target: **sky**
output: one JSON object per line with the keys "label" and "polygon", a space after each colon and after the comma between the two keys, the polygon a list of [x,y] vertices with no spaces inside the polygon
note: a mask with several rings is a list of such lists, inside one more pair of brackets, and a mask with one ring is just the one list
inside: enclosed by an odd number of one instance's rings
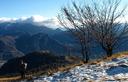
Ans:
{"label": "sky", "polygon": [[[9,20],[6,18],[21,18],[34,16],[36,21],[37,20],[39,19],[40,20],[47,18],[50,19],[48,18],[53,18],[57,16],[61,9],[61,7],[68,5],[73,1],[81,1],[79,0],[0,0],[0,18],[2,18],[2,20],[5,19]],[[128,4],[128,0],[122,0],[122,6],[123,6]],[[89,0],[84,0],[87,1]]]}
{"label": "sky", "polygon": [[71,1],[72,0],[0,0],[0,17],[10,17],[15,18],[25,16],[40,15],[45,16],[43,17],[48,17],[48,18],[56,16],[61,8],[63,6]]}

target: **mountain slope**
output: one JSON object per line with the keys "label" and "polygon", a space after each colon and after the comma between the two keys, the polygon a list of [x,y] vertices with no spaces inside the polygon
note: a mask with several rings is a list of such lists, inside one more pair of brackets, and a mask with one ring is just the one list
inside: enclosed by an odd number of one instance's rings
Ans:
{"label": "mountain slope", "polygon": [[19,57],[24,55],[24,54],[16,49],[15,45],[15,41],[13,37],[9,36],[1,36],[0,39],[0,59],[3,60],[7,60],[15,57]]}
{"label": "mountain slope", "polygon": [[127,66],[128,60],[128,55],[127,55],[128,53],[122,53],[124,54],[119,57],[118,55],[116,58],[112,58],[112,59],[108,61],[109,60],[104,61],[104,60],[97,63],[88,64],[84,64],[80,66],[77,66],[67,71],[63,72],[59,72],[52,74],[54,75],[48,76],[42,76],[35,78],[34,77],[32,81],[36,81],[41,82],[45,81],[52,82],[61,82],[59,81],[66,82],[121,82],[119,81],[123,82],[127,82],[128,80],[128,64]]}
{"label": "mountain slope", "polygon": [[[59,29],[54,30],[45,26],[42,25],[40,26],[30,23],[22,22],[3,22],[1,23],[0,24],[0,36],[3,38],[0,43],[1,43],[0,50],[1,50],[0,53],[1,53],[0,57],[2,60],[3,58],[3,57],[7,57],[8,55],[8,58],[5,58],[4,59],[13,58],[13,56],[17,58],[16,53],[17,52],[21,52],[17,54],[25,53],[24,54],[35,51],[44,50],[48,50],[56,54],[61,54],[66,52],[66,50],[63,44],[52,37],[52,35],[56,33],[61,32],[61,30]],[[13,40],[9,38],[8,41],[4,37],[7,36],[13,37]],[[11,52],[12,57],[9,55]],[[10,44],[11,43],[13,44]]]}
{"label": "mountain slope", "polygon": [[[65,56],[55,56],[55,55],[48,52],[41,51],[39,52],[33,52],[26,55],[22,57],[12,59],[6,62],[0,69],[0,75],[11,75],[19,73],[19,69],[20,65],[19,67],[20,63],[20,60],[23,60],[28,63],[27,71],[28,73],[35,72],[35,73],[40,72],[47,73],[48,71],[49,70],[57,69],[55,68],[60,67],[65,66],[70,64],[79,63],[77,62],[81,60],[75,57],[75,59],[71,58],[70,59],[69,61]],[[77,61],[75,60],[78,59]],[[71,61],[72,60],[74,61]]]}
{"label": "mountain slope", "polygon": [[38,33],[43,32],[41,33],[51,34],[55,31],[54,30],[45,26],[41,25],[43,26],[39,26],[29,23],[24,23],[20,22],[22,23],[18,22],[20,23],[15,22],[17,23],[5,22],[4,23],[0,23],[0,35],[11,35],[16,36],[16,34],[28,33],[32,35]]}
{"label": "mountain slope", "polygon": [[16,39],[16,48],[24,53],[29,53],[34,51],[47,50],[48,50],[56,54],[56,55],[59,54],[64,54],[66,51],[65,47],[63,46],[64,45],[58,42],[52,38],[50,38],[47,34],[41,33],[36,34],[31,36],[29,35],[23,35]]}

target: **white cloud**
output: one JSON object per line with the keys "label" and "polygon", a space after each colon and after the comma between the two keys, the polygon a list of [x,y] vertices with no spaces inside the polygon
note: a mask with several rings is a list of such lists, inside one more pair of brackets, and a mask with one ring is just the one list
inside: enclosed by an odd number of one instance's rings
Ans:
{"label": "white cloud", "polygon": [[124,15],[126,16],[122,16],[116,19],[116,23],[117,22],[125,23],[128,22],[128,15]]}
{"label": "white cloud", "polygon": [[38,15],[32,15],[34,16],[24,17],[26,16],[18,18],[16,21],[21,22],[41,22],[47,19],[45,18],[47,17],[45,17]]}
{"label": "white cloud", "polygon": [[45,20],[41,22],[39,22],[46,26],[53,27],[54,28],[61,27],[61,26],[58,21],[56,17],[53,17],[53,18]]}
{"label": "white cloud", "polygon": [[33,15],[35,16],[32,16],[34,22],[41,22],[45,20],[46,20],[46,18],[42,16],[38,15]]}
{"label": "white cloud", "polygon": [[12,22],[17,20],[17,18],[13,18],[1,17],[0,20],[0,22]]}
{"label": "white cloud", "polygon": [[42,25],[52,28],[57,28],[61,26],[58,21],[56,17],[50,18],[49,20],[49,18],[38,15],[32,15],[34,16],[27,17],[13,18],[2,17],[0,18],[0,22],[19,22],[26,23],[30,23],[38,25]]}

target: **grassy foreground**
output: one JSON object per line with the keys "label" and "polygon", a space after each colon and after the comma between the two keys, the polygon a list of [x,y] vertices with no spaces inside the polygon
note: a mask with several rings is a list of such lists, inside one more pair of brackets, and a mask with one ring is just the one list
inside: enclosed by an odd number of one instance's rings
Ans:
{"label": "grassy foreground", "polygon": [[[61,66],[55,67],[57,68],[52,68],[47,70],[45,74],[43,70],[41,71],[36,72],[27,74],[25,79],[30,80],[31,80],[33,76],[39,76],[44,74],[51,75],[56,72],[59,71],[66,71],[76,66],[78,66],[84,64],[80,59],[73,58],[71,57],[67,57],[67,60],[72,62],[75,61],[75,62],[78,61],[78,63],[72,63],[67,65]],[[94,60],[96,61],[91,61],[88,63],[86,64],[97,64],[101,62],[102,61],[109,61],[113,59],[113,58],[117,58],[121,57],[128,56],[128,52],[120,52],[122,53],[117,53],[112,55],[111,57],[107,57],[102,59]],[[15,75],[13,76],[0,76],[0,82],[9,82],[22,80],[20,76],[21,75]]]}
{"label": "grassy foreground", "polygon": [[[71,63],[64,65],[63,64],[56,67],[55,65],[55,67],[51,67],[44,71],[42,70],[34,72],[29,72],[26,74],[26,78],[24,79],[31,80],[33,76],[47,75],[51,75],[56,72],[59,71],[65,71],[70,69],[76,66],[81,65],[83,64],[82,60],[76,57],[66,57],[66,60],[70,62],[71,62]],[[14,75],[13,76],[11,75],[0,76],[0,82],[4,82],[17,81],[22,80],[20,75],[18,74]],[[75,63],[72,63],[73,62]]]}

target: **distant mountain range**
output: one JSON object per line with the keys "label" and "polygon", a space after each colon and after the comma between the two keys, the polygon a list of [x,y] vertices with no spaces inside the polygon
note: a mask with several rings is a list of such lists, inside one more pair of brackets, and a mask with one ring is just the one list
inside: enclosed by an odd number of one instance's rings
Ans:
{"label": "distant mountain range", "polygon": [[[58,28],[56,29],[49,28],[45,26],[40,26],[30,23],[24,23],[14,22],[16,23],[8,22],[3,22],[1,23],[0,24],[0,59],[8,60],[9,59],[14,58],[12,57],[23,56],[25,54],[35,51],[48,50],[53,53],[57,55],[64,55],[68,53],[68,47],[74,47],[75,40],[74,40],[72,35],[68,35],[68,32],[62,30]],[[73,38],[70,38],[71,37]]]}
{"label": "distant mountain range", "polygon": [[[44,50],[49,51],[57,55],[80,55],[80,49],[81,49],[79,44],[76,43],[78,43],[76,39],[73,35],[66,31],[62,30],[58,28],[57,29],[53,29],[43,25],[37,25],[32,23],[26,22],[0,22],[0,60],[7,60],[11,59],[15,57],[19,57],[32,52],[36,51],[40,51]],[[94,47],[89,50],[91,50],[90,57],[93,58],[98,58],[102,56],[99,54],[105,54],[103,50],[95,43],[92,44]],[[118,46],[121,48],[116,51],[113,52],[116,52],[121,51],[128,50],[128,43],[124,42],[126,43],[122,46]]]}
{"label": "distant mountain range", "polygon": [[27,33],[31,35],[39,33],[54,34],[56,31],[52,29],[42,25],[43,26],[34,25],[36,24],[26,23],[21,23],[17,22],[19,23],[4,22],[5,23],[0,23],[0,35],[9,35],[14,36],[21,35],[25,33]]}
{"label": "distant mountain range", "polygon": [[3,36],[5,37],[0,37],[0,59],[3,60],[10,59],[15,57],[19,57],[24,55],[22,52],[16,49],[15,42],[14,38],[10,36]]}
{"label": "distant mountain range", "polygon": [[54,39],[50,37],[46,34],[42,33],[38,33],[31,36],[29,35],[23,35],[18,38],[14,41],[16,41],[16,48],[22,52],[26,54],[27,53],[29,53],[33,51],[46,50],[50,50],[50,52],[52,52],[56,54],[61,54],[65,53],[66,49],[65,49],[64,45]]}

